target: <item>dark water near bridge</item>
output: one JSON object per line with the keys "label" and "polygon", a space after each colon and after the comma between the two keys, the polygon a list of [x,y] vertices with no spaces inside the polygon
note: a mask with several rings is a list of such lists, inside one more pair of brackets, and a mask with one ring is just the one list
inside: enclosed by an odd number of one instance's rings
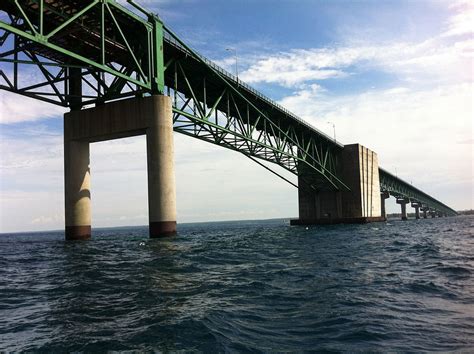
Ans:
{"label": "dark water near bridge", "polygon": [[95,229],[94,239],[86,242],[64,242],[62,232],[0,235],[0,350],[67,351],[138,350],[192,350],[208,352],[224,351],[369,350],[419,351],[424,350],[474,350],[474,217],[458,217],[352,226],[312,227],[290,227],[282,221],[236,222],[180,225],[180,237],[167,240],[148,240],[146,228]]}

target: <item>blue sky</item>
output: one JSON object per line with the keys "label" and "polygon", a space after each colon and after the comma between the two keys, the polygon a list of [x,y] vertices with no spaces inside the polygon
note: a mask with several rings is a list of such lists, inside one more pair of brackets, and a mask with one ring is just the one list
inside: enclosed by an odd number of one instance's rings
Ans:
{"label": "blue sky", "polygon": [[[166,24],[195,49],[231,72],[235,73],[235,57],[225,48],[235,48],[237,52],[239,77],[328,134],[332,135],[331,121],[335,124],[338,138],[342,143],[360,143],[377,152],[380,165],[457,209],[473,208],[473,58],[474,46],[472,28],[474,5],[468,1],[238,1],[149,0],[137,2],[159,14]],[[62,109],[1,91],[0,106],[0,232],[39,229],[63,228]],[[297,190],[275,177],[243,156],[175,133],[179,222],[297,216]],[[145,137],[93,144],[91,158],[92,180],[93,226],[147,224]],[[396,212],[399,208],[391,200],[387,210]],[[130,194],[117,193],[125,188]]]}

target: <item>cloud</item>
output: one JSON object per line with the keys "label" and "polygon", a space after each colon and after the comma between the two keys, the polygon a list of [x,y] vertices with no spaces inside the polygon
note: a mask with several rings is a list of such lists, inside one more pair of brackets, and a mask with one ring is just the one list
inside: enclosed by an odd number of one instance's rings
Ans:
{"label": "cloud", "polygon": [[[31,230],[38,231],[43,230],[62,229],[64,226],[64,221],[63,200],[62,193],[56,191],[51,187],[42,190],[38,189],[30,191],[25,191],[18,187],[1,191],[0,218],[0,232],[14,232],[22,230]],[[53,184],[53,181],[48,182]]]}
{"label": "cloud", "polygon": [[[302,83],[337,78],[343,78],[349,75],[356,69],[368,72],[374,68],[388,72],[398,74],[401,79],[408,80],[421,79],[440,82],[444,80],[467,79],[472,78],[472,61],[474,45],[473,39],[468,39],[447,43],[443,41],[430,39],[420,43],[397,43],[378,45],[358,45],[342,47],[333,47],[309,49],[302,49],[266,56],[257,60],[241,73],[242,80],[249,83],[275,83],[288,87],[295,87]],[[433,72],[442,73],[442,75],[433,76]]]}
{"label": "cloud", "polygon": [[[332,135],[332,127],[327,124],[328,121],[335,123],[338,139],[344,143],[359,143],[377,152],[379,157],[379,164],[418,186],[423,190],[456,207],[463,208],[473,207],[472,201],[465,196],[470,194],[474,180],[473,172],[473,153],[474,147],[472,138],[473,126],[472,84],[462,83],[419,90],[403,87],[399,87],[383,90],[370,90],[366,92],[337,96],[316,86],[308,86],[283,99],[278,102],[321,130]],[[452,191],[447,195],[446,190]]]}
{"label": "cloud", "polygon": [[[474,3],[466,1],[460,1],[451,6],[453,14],[447,18],[444,31],[433,37],[425,40],[416,42],[394,41],[375,43],[368,40],[357,40],[353,41],[349,38],[344,39],[343,45],[337,43],[318,48],[302,49],[293,49],[286,52],[251,54],[248,58],[244,56],[238,56],[245,69],[239,74],[242,80],[249,83],[263,83],[278,84],[285,87],[298,87],[302,84],[310,82],[322,82],[329,79],[343,79],[355,73],[364,73],[368,75],[375,69],[396,75],[397,79],[412,84],[444,84],[462,81],[469,82],[474,79],[472,65],[474,54],[474,44],[472,28],[474,21]],[[229,67],[233,59],[229,57],[219,62]]]}
{"label": "cloud", "polygon": [[351,50],[346,50],[323,48],[321,49],[301,50],[293,50],[289,52],[272,55],[259,59],[247,69],[241,73],[240,77],[244,81],[250,83],[264,82],[267,83],[276,83],[290,87],[303,82],[315,80],[321,80],[338,77],[344,77],[347,73],[335,68],[342,68],[351,64],[354,60],[353,55],[359,55]]}
{"label": "cloud", "polygon": [[0,124],[8,124],[31,121],[29,122],[36,121],[47,118],[54,118],[62,115],[66,110],[65,108],[20,95],[2,90],[0,98]]}
{"label": "cloud", "polygon": [[[176,133],[175,146],[178,222],[283,217],[296,216],[297,192],[295,188],[259,166],[241,154]],[[64,224],[63,143],[61,133],[38,124],[0,140],[0,190],[1,194],[0,215],[0,232],[24,230],[39,230],[62,229]],[[146,136],[129,138],[91,144],[92,219],[94,227],[111,226],[146,225],[148,221],[146,155]],[[296,177],[275,165],[281,174],[294,181]],[[33,133],[35,129],[43,133],[38,135]]]}
{"label": "cloud", "polygon": [[36,227],[39,226],[45,226],[49,227],[53,226],[53,227],[58,225],[58,223],[64,223],[64,215],[59,214],[56,214],[52,215],[47,215],[49,216],[41,215],[39,216],[34,218],[30,223]]}
{"label": "cloud", "polygon": [[469,0],[464,0],[460,1],[456,1],[451,4],[450,8],[458,12],[448,20],[446,31],[441,35],[445,37],[465,35],[467,34],[472,36],[473,32],[474,14],[474,3]]}
{"label": "cloud", "polygon": [[[256,59],[241,75],[242,79],[250,83],[270,83],[293,89],[292,93],[286,95],[279,103],[329,135],[333,133],[328,121],[335,123],[338,139],[344,143],[358,142],[376,151],[381,165],[454,207],[463,208],[472,208],[472,197],[474,180],[472,135],[474,118],[473,111],[473,72],[474,42],[472,36],[472,3],[460,2],[452,6],[456,13],[448,18],[445,29],[436,36],[417,42],[393,42],[375,43],[368,41],[352,41],[348,37],[343,45],[332,45],[320,48],[291,50],[274,54],[265,53]],[[370,76],[375,70],[393,74],[397,79],[382,83],[384,88],[376,88],[378,81],[373,79],[374,87],[355,90],[349,94],[341,94],[334,90],[334,85],[326,87],[325,80],[337,78],[341,85],[345,85],[345,79],[355,74]],[[325,71],[331,74],[321,75]]]}
{"label": "cloud", "polygon": [[0,150],[1,154],[0,165],[0,172],[2,179],[9,178],[14,179],[16,183],[21,182],[21,179],[30,180],[32,176],[28,173],[33,170],[37,172],[37,176],[48,177],[62,169],[62,156],[63,152],[62,143],[62,137],[58,134],[33,135],[28,129],[25,135],[25,131],[19,132],[21,135],[17,137],[12,137],[4,136],[0,141]]}

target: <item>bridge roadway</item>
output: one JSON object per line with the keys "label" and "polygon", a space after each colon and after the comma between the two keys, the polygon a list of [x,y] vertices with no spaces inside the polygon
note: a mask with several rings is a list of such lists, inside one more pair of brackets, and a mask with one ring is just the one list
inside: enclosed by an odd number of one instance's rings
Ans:
{"label": "bridge roadway", "polygon": [[[171,98],[174,131],[240,152],[278,175],[276,171],[260,163],[258,159],[275,163],[298,176],[300,193],[304,184],[321,197],[318,193],[347,192],[351,190],[350,179],[345,174],[343,161],[347,148],[197,53],[161,22],[158,17],[129,0],[127,8],[112,0],[2,0],[0,4],[0,61],[2,65],[0,73],[0,88],[9,91],[69,108],[74,111],[90,107],[99,107],[120,99],[146,97],[150,95],[165,94]],[[403,208],[410,201],[414,207],[429,211],[433,215],[456,215],[455,211],[429,195],[385,170],[378,167],[366,176],[371,182],[374,177],[379,180],[377,193],[381,193],[382,217],[384,200],[389,195],[395,196]],[[370,155],[375,162],[377,155]]]}

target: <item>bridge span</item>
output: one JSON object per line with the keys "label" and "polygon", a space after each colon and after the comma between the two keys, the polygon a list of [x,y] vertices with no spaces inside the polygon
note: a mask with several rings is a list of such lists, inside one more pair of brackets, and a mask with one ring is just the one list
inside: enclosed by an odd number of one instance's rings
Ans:
{"label": "bridge span", "polygon": [[[358,144],[342,145],[194,51],[165,25],[157,16],[130,0],[126,8],[114,0],[1,0],[0,5],[0,89],[65,107],[71,109],[64,116],[66,239],[90,238],[91,226],[89,146],[92,142],[143,134],[147,136],[148,181],[150,236],[155,237],[172,234],[176,231],[176,218],[173,143],[173,130],[241,153],[298,188],[299,218],[293,224],[360,222],[380,221],[385,219],[385,199],[393,195],[401,206],[402,218],[406,220],[406,204],[415,208],[416,217],[439,216],[457,215],[453,209],[378,166],[377,154]],[[258,161],[270,161],[298,176],[298,186]]]}

